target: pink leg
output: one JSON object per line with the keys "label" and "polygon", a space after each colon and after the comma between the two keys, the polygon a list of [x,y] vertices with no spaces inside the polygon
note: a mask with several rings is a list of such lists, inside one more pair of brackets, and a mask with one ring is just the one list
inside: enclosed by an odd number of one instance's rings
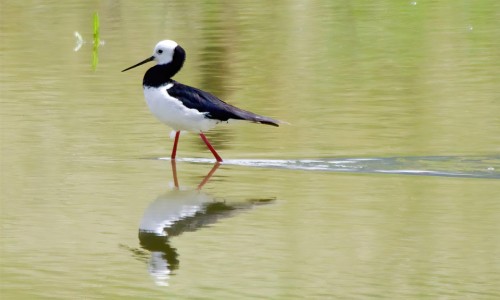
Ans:
{"label": "pink leg", "polygon": [[180,134],[180,131],[177,131],[175,136],[174,143],[171,155],[171,159],[174,160],[176,156],[177,147]]}
{"label": "pink leg", "polygon": [[200,136],[205,143],[208,148],[212,153],[218,162],[222,162],[223,161],[221,157],[218,154],[211,144],[210,144],[208,140],[203,133],[200,132]]}

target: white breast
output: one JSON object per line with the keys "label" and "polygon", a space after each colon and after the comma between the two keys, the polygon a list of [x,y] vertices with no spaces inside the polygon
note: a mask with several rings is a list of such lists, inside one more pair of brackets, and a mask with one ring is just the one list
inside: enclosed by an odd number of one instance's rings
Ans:
{"label": "white breast", "polygon": [[181,130],[198,132],[203,131],[207,131],[213,128],[217,123],[217,121],[206,118],[204,113],[202,113],[195,109],[190,109],[184,106],[181,101],[169,95],[167,90],[174,85],[170,83],[157,88],[153,87],[144,87],[144,95],[148,106],[153,115],[159,120],[175,130]]}

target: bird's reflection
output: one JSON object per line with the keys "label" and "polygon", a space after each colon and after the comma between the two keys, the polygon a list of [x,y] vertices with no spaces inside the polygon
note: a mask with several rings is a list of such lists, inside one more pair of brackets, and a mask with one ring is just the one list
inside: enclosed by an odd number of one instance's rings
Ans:
{"label": "bird's reflection", "polygon": [[204,185],[209,181],[221,164],[216,163],[195,189],[183,189],[179,187],[176,163],[172,160],[172,168],[174,188],[166,193],[161,195],[150,204],[145,211],[139,227],[139,238],[141,247],[150,252],[149,263],[149,272],[158,285],[168,285],[169,278],[173,271],[179,268],[179,256],[176,249],[171,244],[171,238],[179,235],[185,232],[194,231],[216,222],[221,218],[230,217],[236,212],[252,208],[257,205],[271,203],[274,199],[270,198],[264,199],[250,199],[244,202],[230,204],[225,201],[217,201],[211,196],[201,191]]}

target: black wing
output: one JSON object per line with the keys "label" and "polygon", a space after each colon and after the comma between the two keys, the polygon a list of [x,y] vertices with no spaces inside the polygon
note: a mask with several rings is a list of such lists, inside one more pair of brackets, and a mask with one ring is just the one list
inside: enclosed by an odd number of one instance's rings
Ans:
{"label": "black wing", "polygon": [[178,99],[187,107],[191,109],[195,109],[203,113],[205,113],[208,118],[222,121],[226,121],[230,119],[237,119],[276,126],[279,126],[279,121],[243,110],[226,103],[215,96],[209,93],[196,88],[179,83],[172,80],[173,86],[167,89],[169,95]]}

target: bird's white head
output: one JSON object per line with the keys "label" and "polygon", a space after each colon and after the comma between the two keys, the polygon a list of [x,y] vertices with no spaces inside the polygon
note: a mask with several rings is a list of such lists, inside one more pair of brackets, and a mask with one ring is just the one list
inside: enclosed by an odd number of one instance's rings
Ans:
{"label": "bird's white head", "polygon": [[179,46],[178,45],[175,41],[171,40],[164,40],[157,43],[154,49],[153,57],[156,62],[161,65],[170,63],[173,59],[175,49]]}
{"label": "bird's white head", "polygon": [[159,42],[158,42],[154,49],[153,55],[143,61],[121,71],[123,72],[131,69],[151,61],[156,61],[158,65],[164,65],[171,64],[170,76],[172,76],[179,71],[183,64],[185,59],[185,50],[174,41],[170,40],[164,40]]}

